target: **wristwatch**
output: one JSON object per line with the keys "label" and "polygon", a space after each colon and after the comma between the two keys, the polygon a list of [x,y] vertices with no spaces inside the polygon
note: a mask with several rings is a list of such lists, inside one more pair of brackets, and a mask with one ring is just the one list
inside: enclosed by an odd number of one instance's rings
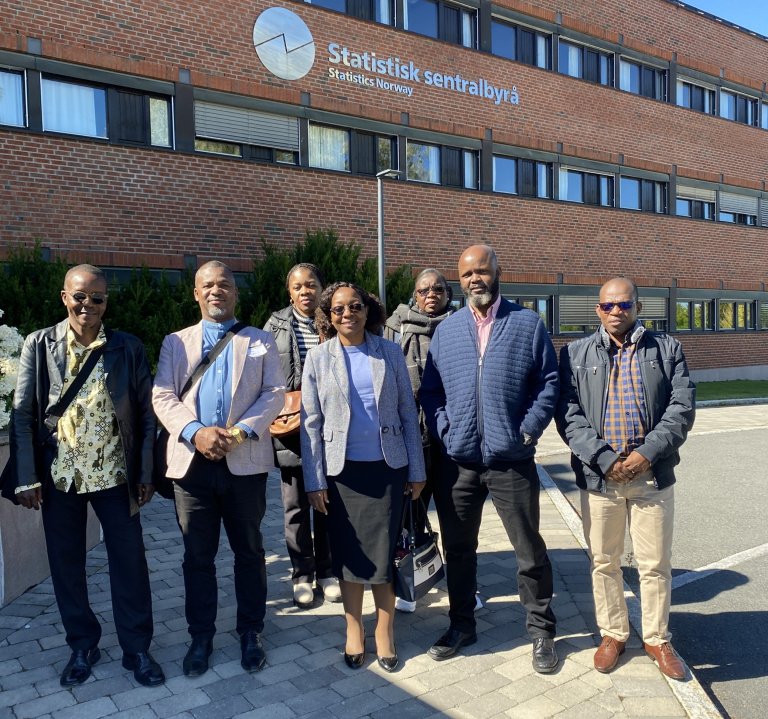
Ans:
{"label": "wristwatch", "polygon": [[236,440],[237,444],[241,444],[247,437],[246,432],[242,428],[238,427],[233,427],[229,429],[230,435]]}

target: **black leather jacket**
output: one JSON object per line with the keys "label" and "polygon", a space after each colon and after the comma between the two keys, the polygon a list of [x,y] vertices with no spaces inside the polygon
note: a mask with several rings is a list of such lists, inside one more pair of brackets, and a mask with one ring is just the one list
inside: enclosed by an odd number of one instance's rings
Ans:
{"label": "black leather jacket", "polygon": [[[571,465],[575,472],[578,486],[583,489],[605,491],[605,474],[619,457],[601,436],[610,371],[609,340],[601,328],[593,335],[576,341],[563,348],[560,353],[561,392],[555,419],[559,433],[572,450]],[[695,412],[695,386],[691,380],[680,343],[668,334],[645,331],[636,350],[643,382],[647,416],[644,420],[647,431],[644,443],[636,450],[651,462],[656,486],[660,489],[675,483],[674,467],[680,462],[678,452],[694,422]]]}
{"label": "black leather jacket", "polygon": [[[41,483],[44,492],[51,488],[50,463],[55,455],[55,434],[45,448],[40,441],[50,435],[44,424],[46,413],[59,399],[63,392],[63,376],[66,366],[66,338],[68,319],[54,326],[33,332],[26,338],[21,355],[16,389],[14,395],[13,419],[10,437],[10,461],[15,461],[17,487]],[[138,511],[136,484],[152,484],[153,447],[156,427],[156,422],[151,402],[152,377],[142,341],[130,334],[105,329],[107,340],[103,356],[106,384],[116,415],[125,457],[132,514]]]}

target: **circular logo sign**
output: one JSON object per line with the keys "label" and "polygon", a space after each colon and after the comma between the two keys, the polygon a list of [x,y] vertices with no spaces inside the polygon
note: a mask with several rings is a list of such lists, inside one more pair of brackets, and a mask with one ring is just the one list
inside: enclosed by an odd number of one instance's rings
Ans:
{"label": "circular logo sign", "polygon": [[314,40],[308,27],[298,15],[284,8],[274,7],[266,10],[257,18],[253,31],[253,42],[259,58],[268,70],[281,79],[294,80],[304,77],[310,70],[314,62],[315,52]]}

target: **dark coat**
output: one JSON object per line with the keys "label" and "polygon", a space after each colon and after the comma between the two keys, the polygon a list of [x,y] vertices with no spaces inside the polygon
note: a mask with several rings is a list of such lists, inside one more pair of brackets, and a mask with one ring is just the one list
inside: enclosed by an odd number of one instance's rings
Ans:
{"label": "dark coat", "polygon": [[[301,389],[302,367],[299,348],[293,327],[293,309],[291,305],[272,314],[263,328],[274,335],[277,349],[280,356],[281,366],[286,379],[286,391],[295,391]],[[300,440],[298,434],[280,439],[272,437],[276,462],[280,468],[292,468],[301,467],[301,459]]]}
{"label": "dark coat", "polygon": [[[47,412],[60,398],[63,393],[67,357],[66,338],[68,319],[54,326],[31,333],[26,339],[21,353],[16,390],[14,394],[13,418],[10,436],[10,462],[15,462],[15,486],[24,486],[40,483],[44,493],[51,488],[50,466],[56,453],[55,434],[44,444],[49,432],[44,423]],[[142,342],[131,334],[105,329],[107,341],[103,355],[106,384],[118,423],[125,459],[130,499],[131,515],[138,511],[136,484],[152,484],[153,455],[156,421],[151,402],[152,376]]]}
{"label": "dark coat", "polygon": [[[609,340],[599,328],[594,334],[571,343],[562,349],[560,355],[561,393],[555,418],[559,432],[572,451],[571,462],[579,488],[605,491],[605,474],[618,458],[618,453],[601,437],[610,372]],[[693,424],[695,416],[695,386],[691,380],[680,343],[670,335],[646,331],[639,341],[636,353],[642,378],[647,416],[643,418],[647,429],[644,442],[637,449],[651,464],[656,486],[661,489],[675,483],[674,467],[679,463],[679,450]]]}

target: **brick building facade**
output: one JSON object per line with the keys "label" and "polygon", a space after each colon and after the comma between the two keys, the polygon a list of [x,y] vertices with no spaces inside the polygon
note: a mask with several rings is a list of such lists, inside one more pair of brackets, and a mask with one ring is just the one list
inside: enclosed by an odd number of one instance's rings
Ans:
{"label": "brick building facade", "polygon": [[646,323],[679,335],[698,377],[768,377],[768,40],[668,0],[534,0],[320,0],[310,5],[296,0],[166,3],[155,0],[80,3],[9,0],[0,7],[0,237],[4,248],[40,242],[54,254],[116,268],[142,265],[174,271],[215,256],[245,271],[265,240],[292,245],[309,230],[334,227],[343,240],[361,242],[367,255],[376,254],[376,172],[393,167],[402,175],[385,181],[387,266],[429,264],[454,273],[458,253],[468,244],[487,241],[497,249],[503,269],[504,293],[541,312],[558,344],[593,327],[597,287],[611,274],[630,274],[641,287]]}

